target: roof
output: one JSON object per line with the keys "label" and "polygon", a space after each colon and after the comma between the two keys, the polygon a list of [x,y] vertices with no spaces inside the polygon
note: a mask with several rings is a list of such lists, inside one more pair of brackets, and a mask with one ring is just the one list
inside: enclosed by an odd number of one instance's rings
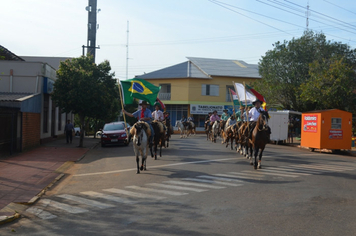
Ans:
{"label": "roof", "polygon": [[4,92],[0,92],[0,102],[20,102],[24,100],[33,96],[35,94],[31,93],[16,93]]}
{"label": "roof", "polygon": [[6,48],[0,45],[0,58],[3,57],[4,57],[4,60],[19,61],[24,61],[24,59],[16,55],[10,51]]}
{"label": "roof", "polygon": [[200,69],[190,62],[189,61],[178,64],[162,69],[152,72],[138,76],[136,76],[136,78],[147,79],[157,79],[176,78],[193,78],[210,79],[210,78],[207,74],[203,73]]}
{"label": "roof", "polygon": [[261,78],[258,71],[258,64],[249,64],[243,61],[239,60],[219,59],[205,58],[191,57],[186,57],[189,61],[178,64],[145,74],[136,77],[136,78],[149,79],[155,79],[178,78],[194,78],[209,79],[213,76],[238,77],[251,78]]}
{"label": "roof", "polygon": [[67,59],[72,59],[68,57],[44,57],[26,56],[22,56],[23,59],[29,62],[39,62],[46,63],[51,66],[56,70],[58,70],[61,61],[65,61]]}
{"label": "roof", "polygon": [[327,109],[325,110],[318,110],[303,112],[304,113],[320,113],[331,112],[335,111],[340,112],[344,112],[351,113],[349,112],[338,109]]}

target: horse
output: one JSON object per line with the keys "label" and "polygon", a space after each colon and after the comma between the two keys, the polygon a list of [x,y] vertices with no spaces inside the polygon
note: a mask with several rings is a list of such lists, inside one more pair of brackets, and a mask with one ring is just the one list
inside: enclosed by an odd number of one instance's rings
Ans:
{"label": "horse", "polygon": [[216,139],[219,132],[219,126],[220,122],[219,121],[215,121],[212,126],[212,135],[211,139],[212,137],[212,142],[215,142],[216,144]]}
{"label": "horse", "polygon": [[188,134],[186,135],[188,136],[194,133],[194,137],[196,134],[196,129],[195,124],[191,121],[189,121],[187,127]]}
{"label": "horse", "polygon": [[176,121],[176,127],[178,127],[178,129],[180,132],[180,138],[187,138],[187,134],[186,131],[187,131],[185,127],[182,122],[178,121]]}
{"label": "horse", "polygon": [[[136,122],[132,127],[130,131],[133,137],[133,146],[136,158],[137,168],[137,172],[135,173],[139,174],[141,170],[146,170],[146,164],[147,156],[148,144],[149,144],[147,132],[146,133],[147,127],[145,122]],[[139,156],[141,153],[142,161],[141,167],[139,167]]]}
{"label": "horse", "polygon": [[[258,169],[257,168],[261,169],[261,162],[262,154],[264,150],[267,143],[269,143],[270,137],[270,133],[271,135],[270,129],[268,126],[268,116],[269,118],[268,112],[264,111],[261,111],[261,113],[252,132],[252,138],[250,141],[253,147],[254,154],[254,158],[253,163],[254,169]],[[257,162],[257,155],[259,154],[258,165]]]}
{"label": "horse", "polygon": [[166,129],[165,141],[166,145],[167,146],[164,146],[168,148],[169,146],[169,140],[171,136],[171,134],[173,134],[174,133],[172,125],[170,124],[170,120],[165,119],[162,123],[165,125]]}
{"label": "horse", "polygon": [[153,121],[151,125],[155,133],[153,138],[154,156],[155,160],[157,160],[157,148],[159,145],[160,149],[160,158],[162,155],[162,146],[165,146],[165,132],[164,127],[162,123],[157,121]]}

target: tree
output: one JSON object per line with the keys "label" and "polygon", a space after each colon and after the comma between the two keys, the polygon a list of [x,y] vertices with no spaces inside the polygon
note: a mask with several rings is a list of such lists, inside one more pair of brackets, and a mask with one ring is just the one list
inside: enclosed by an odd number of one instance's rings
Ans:
{"label": "tree", "polygon": [[310,64],[310,71],[309,69],[310,78],[307,82],[301,85],[302,92],[301,96],[304,100],[314,102],[317,109],[322,109],[335,108],[354,112],[356,107],[356,96],[354,92],[356,88],[356,75],[354,66],[349,65],[344,59],[336,56],[329,59],[323,59],[322,62],[316,61]]}
{"label": "tree", "polygon": [[[78,114],[80,122],[80,127],[82,131],[86,130],[86,118],[101,119],[107,121],[111,121],[118,116],[119,106],[119,97],[118,88],[114,79],[113,80],[114,73],[110,73],[111,68],[109,62],[105,61],[97,65],[93,62],[92,56],[83,56],[78,58],[68,59],[60,64],[57,74],[58,79],[55,81],[54,88],[52,95],[52,100],[61,108],[62,112],[73,113]],[[83,147],[84,132],[81,132],[80,138],[79,147]]]}
{"label": "tree", "polygon": [[[329,60],[334,57],[344,58],[344,62],[350,65],[356,65],[356,55],[355,50],[350,50],[349,46],[336,42],[327,41],[325,35],[321,33],[317,34],[312,31],[305,31],[301,38],[295,39],[294,37],[291,41],[277,42],[274,46],[275,48],[266,52],[265,56],[263,56],[259,63],[259,71],[262,79],[255,84],[256,90],[260,91],[266,97],[269,104],[281,104],[283,108],[301,111],[314,110],[321,106],[319,105],[320,99],[313,99],[306,95],[308,89],[314,89],[313,85],[308,82],[314,74],[310,73],[311,67]],[[322,67],[317,67],[320,69],[326,69]]]}

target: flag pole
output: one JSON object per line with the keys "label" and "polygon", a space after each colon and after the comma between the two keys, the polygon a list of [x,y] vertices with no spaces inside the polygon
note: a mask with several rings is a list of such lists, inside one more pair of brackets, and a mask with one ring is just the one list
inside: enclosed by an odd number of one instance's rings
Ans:
{"label": "flag pole", "polygon": [[229,89],[230,96],[232,104],[233,110],[233,116],[235,116],[235,114],[234,109],[235,111],[234,107],[234,103],[233,98],[231,93],[231,89]]}
{"label": "flag pole", "polygon": [[247,103],[246,90],[246,86],[245,81],[243,81],[245,96],[245,109],[247,121],[248,126],[249,128],[249,120],[247,114]]}
{"label": "flag pole", "polygon": [[[123,101],[122,90],[121,91],[122,87],[120,81],[120,79],[118,79],[119,81],[118,85],[119,89],[120,98],[122,110],[124,110],[124,105]],[[123,114],[125,129],[125,131],[128,138],[128,134],[126,120],[125,114],[126,113],[122,112]]]}

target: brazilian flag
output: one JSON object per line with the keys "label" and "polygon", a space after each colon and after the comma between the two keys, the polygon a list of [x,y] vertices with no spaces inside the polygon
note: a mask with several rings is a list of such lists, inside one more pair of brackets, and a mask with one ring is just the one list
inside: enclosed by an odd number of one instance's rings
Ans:
{"label": "brazilian flag", "polygon": [[134,97],[135,98],[140,99],[148,102],[149,104],[154,105],[155,102],[159,92],[161,88],[160,86],[158,87],[142,79],[137,79],[132,79],[120,81],[123,97],[124,104],[133,104]]}

